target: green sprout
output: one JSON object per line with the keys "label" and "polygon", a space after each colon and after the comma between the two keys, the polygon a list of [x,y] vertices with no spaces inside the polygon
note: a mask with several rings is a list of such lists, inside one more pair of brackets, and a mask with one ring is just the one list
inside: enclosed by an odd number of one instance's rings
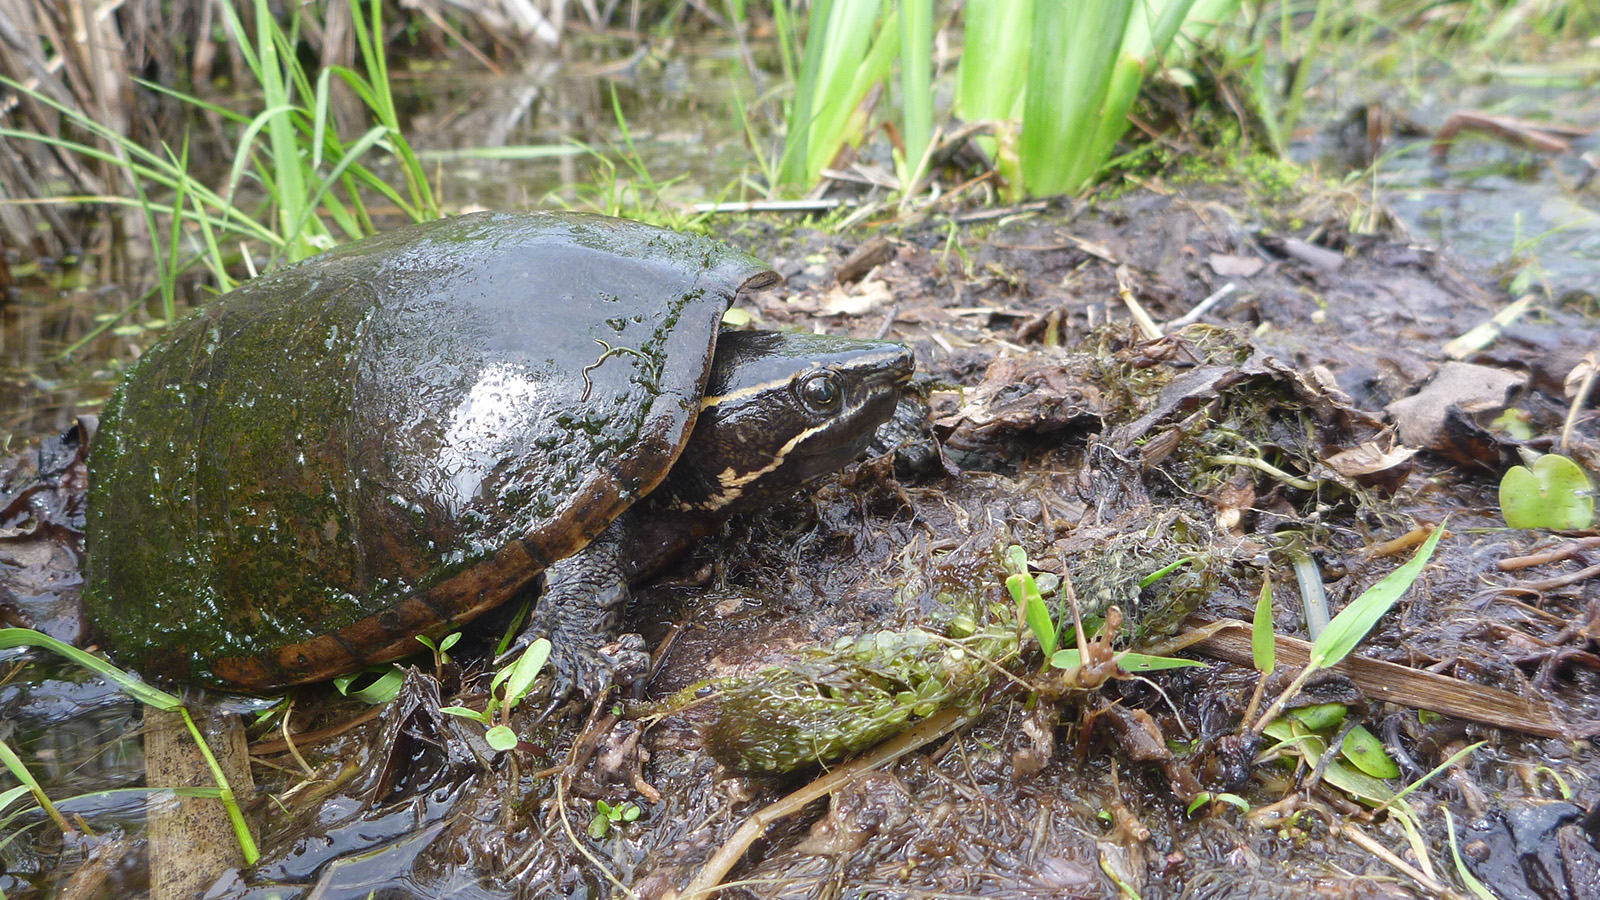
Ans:
{"label": "green sprout", "polygon": [[[460,706],[441,707],[440,712],[478,721],[486,726],[485,739],[492,748],[498,751],[514,749],[519,740],[509,724],[509,718],[512,712],[531,690],[534,681],[550,655],[551,645],[548,639],[541,638],[534,641],[520,657],[497,672],[490,684],[490,701],[484,710],[480,711]],[[503,686],[498,697],[495,692]]]}
{"label": "green sprout", "polygon": [[[1083,667],[1083,651],[1079,648],[1056,649],[1068,624],[1053,619],[1044,594],[1059,589],[1063,605],[1072,608],[1074,616],[1073,631],[1081,633],[1076,602],[1068,582],[1047,573],[1033,575],[1024,547],[1012,545],[1007,548],[1003,562],[1009,573],[1004,584],[1018,607],[1018,615],[1038,641],[1051,668],[1073,670]],[[1122,671],[1134,674],[1164,669],[1201,666],[1199,662],[1180,658],[1151,656],[1124,650],[1114,655],[1113,659]],[[1190,558],[1183,558],[1140,580],[1140,586],[1144,587],[1188,562]],[[1120,616],[1107,615],[1104,626],[1114,626]],[[1115,627],[1101,629],[1115,631]]]}
{"label": "green sprout", "polygon": [[589,836],[596,840],[604,839],[609,833],[612,827],[632,822],[638,819],[642,813],[642,809],[635,803],[625,801],[614,806],[603,800],[596,800],[596,812],[590,823],[588,831]]}

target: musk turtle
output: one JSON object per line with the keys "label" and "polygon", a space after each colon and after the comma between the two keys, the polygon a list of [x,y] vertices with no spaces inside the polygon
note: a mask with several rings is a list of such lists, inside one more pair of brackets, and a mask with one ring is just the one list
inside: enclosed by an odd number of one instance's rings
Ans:
{"label": "musk turtle", "polygon": [[[560,691],[598,692],[622,661],[602,653],[631,582],[647,576],[736,511],[789,491],[858,455],[891,412],[913,365],[910,351],[896,343],[774,333],[718,333],[721,317],[738,292],[765,288],[779,279],[763,262],[716,241],[607,217],[565,213],[482,213],[416,225],[344,246],[249,282],[180,324],[132,368],[105,409],[90,458],[86,599],[92,620],[116,658],[149,675],[259,693],[327,678],[414,653],[417,634],[435,637],[544,582],[527,637],[551,636]],[[637,641],[621,645],[634,663],[640,654]]]}

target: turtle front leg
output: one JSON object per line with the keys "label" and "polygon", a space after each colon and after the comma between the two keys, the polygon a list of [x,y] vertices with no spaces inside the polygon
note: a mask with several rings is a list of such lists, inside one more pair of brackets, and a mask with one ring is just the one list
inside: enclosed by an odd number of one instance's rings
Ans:
{"label": "turtle front leg", "polygon": [[650,659],[643,638],[634,633],[613,638],[618,620],[630,596],[621,555],[626,540],[622,524],[615,523],[579,553],[553,564],[545,573],[545,586],[530,621],[509,656],[541,637],[548,637],[552,646],[550,662],[555,678],[552,701],[560,701],[575,691],[591,701],[614,684],[627,688],[649,670]]}

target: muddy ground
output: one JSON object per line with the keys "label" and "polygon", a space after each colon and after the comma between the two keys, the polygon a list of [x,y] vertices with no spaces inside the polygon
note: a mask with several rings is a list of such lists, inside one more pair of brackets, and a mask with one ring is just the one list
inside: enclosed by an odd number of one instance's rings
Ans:
{"label": "muddy ground", "polygon": [[[725,237],[772,261],[788,285],[740,303],[759,326],[890,337],[916,346],[943,452],[866,461],[809,495],[735,522],[635,601],[627,623],[665,649],[647,695],[657,702],[530,724],[517,751],[492,753],[474,723],[436,713],[442,702],[482,703],[485,666],[469,641],[442,674],[413,673],[400,700],[352,731],[295,742],[316,778],[263,736],[255,770],[263,863],[225,878],[211,897],[673,897],[762,807],[831,773],[843,786],[766,825],[728,877],[733,897],[1466,897],[1447,834],[1448,809],[1467,868],[1499,898],[1600,898],[1600,764],[1591,740],[1600,722],[1600,611],[1590,579],[1592,541],[1551,562],[1502,571],[1500,562],[1573,542],[1575,536],[1505,529],[1495,490],[1519,443],[1491,423],[1513,408],[1542,452],[1559,441],[1568,404],[1562,384],[1596,342],[1592,296],[1545,301],[1482,350],[1451,361],[1445,346],[1509,303],[1482,271],[1396,234],[1350,234],[1354,198],[1296,187],[1268,169],[1229,187],[1198,177],[1160,181],[1082,206],[960,213],[850,238],[759,223],[728,226]],[[1410,795],[1420,856],[1393,814],[1377,813],[1306,767],[1257,757],[1271,743],[1243,733],[1257,674],[1210,641],[1182,652],[1206,665],[1074,690],[1046,670],[1033,638],[1018,638],[1000,559],[1005,546],[1021,545],[1035,570],[1070,576],[1089,615],[1113,601],[1126,615],[1118,646],[1192,635],[1208,621],[1251,618],[1264,577],[1271,580],[1280,635],[1307,637],[1293,559],[1317,571],[1335,611],[1407,559],[1422,536],[1449,520],[1432,565],[1361,647],[1360,654],[1492,690],[1463,703],[1505,702],[1501,724],[1417,712],[1404,680],[1330,676],[1308,691],[1346,704],[1414,780],[1475,741],[1485,743]],[[143,890],[136,811],[68,844],[40,829],[6,851],[8,897],[41,896],[97,845],[122,837],[102,897]],[[136,715],[106,693],[33,668],[12,673],[0,710],[23,744],[63,720],[90,720],[97,735]],[[70,558],[17,529],[10,551],[15,609],[72,637],[42,599],[72,585]],[[758,770],[774,759],[879,741],[931,720],[945,729],[876,770],[856,772],[836,757],[778,774]],[[296,700],[295,728],[322,728],[358,716],[359,705],[316,692]],[[1568,453],[1593,471],[1600,463],[1594,418],[1585,410],[1568,436]],[[597,800],[640,813],[590,837]],[[799,697],[794,705],[718,681],[736,675]],[[1132,323],[1124,292],[1163,330],[1154,340]],[[1180,558],[1192,561],[1143,591],[1137,580]],[[1170,324],[1225,290],[1189,327]],[[105,783],[132,784],[127,765]]]}

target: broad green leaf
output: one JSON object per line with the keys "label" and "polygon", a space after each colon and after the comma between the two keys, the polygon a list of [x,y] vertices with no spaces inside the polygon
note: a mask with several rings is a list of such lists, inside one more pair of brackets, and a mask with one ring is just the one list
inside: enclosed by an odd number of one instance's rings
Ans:
{"label": "broad green leaf", "polygon": [[[510,666],[504,694],[504,703],[507,709],[512,708],[524,698],[551,654],[551,644],[548,639],[540,638],[533,642],[521,656]],[[496,675],[496,681],[500,680],[500,676]]]}
{"label": "broad green leaf", "polygon": [[1531,467],[1514,466],[1503,476],[1499,489],[1499,503],[1508,527],[1559,530],[1585,530],[1594,522],[1594,501],[1588,476],[1572,459],[1555,454],[1547,454],[1533,461]]}
{"label": "broad green leaf", "polygon": [[1026,192],[1034,196],[1048,196],[1077,190],[1097,165],[1083,161],[1095,136],[1111,76],[1135,0],[1101,0],[1079,3],[1043,2],[1035,6],[1019,153]]}
{"label": "broad green leaf", "polygon": [[1031,575],[1024,573],[1007,576],[1006,586],[1017,605],[1020,614],[1039,642],[1044,654],[1048,657],[1055,652],[1057,640],[1056,630],[1046,605],[1034,579]]}
{"label": "broad green leaf", "polygon": [[901,103],[904,124],[903,139],[905,148],[904,169],[900,178],[903,190],[909,192],[915,179],[920,175],[920,167],[929,148],[933,129],[933,92],[931,86],[932,68],[931,55],[933,40],[933,0],[900,0]]}
{"label": "broad green leaf", "polygon": [[515,733],[508,725],[496,725],[486,730],[485,738],[490,747],[497,751],[507,751],[513,749],[518,743],[518,739]]}
{"label": "broad green leaf", "polygon": [[1337,728],[1343,721],[1347,712],[1345,705],[1338,703],[1328,703],[1303,707],[1291,711],[1287,714],[1312,731],[1327,732]]}
{"label": "broad green leaf", "polygon": [[[371,667],[363,671],[335,678],[333,682],[335,687],[342,694],[372,705],[381,705],[392,701],[398,694],[404,679],[404,673],[398,666],[392,664],[382,667]],[[362,680],[377,676],[369,683],[358,689],[352,690],[352,686]]]}
{"label": "broad green leaf", "polygon": [[1318,637],[1311,650],[1309,665],[1313,667],[1333,666],[1351,652],[1418,577],[1431,557],[1445,530],[1445,523],[1441,522],[1412,559],[1373,585],[1331,620],[1324,632]]}
{"label": "broad green leaf", "polygon": [[1358,725],[1347,734],[1341,748],[1343,756],[1364,773],[1377,779],[1394,779],[1400,777],[1400,768],[1388,754],[1381,741],[1363,726]]}
{"label": "broad green leaf", "polygon": [[1389,786],[1340,759],[1332,759],[1325,768],[1323,780],[1355,800],[1375,807],[1392,799],[1394,792]]}
{"label": "broad green leaf", "polygon": [[1221,792],[1216,795],[1215,800],[1219,802],[1229,803],[1239,809],[1243,812],[1248,813],[1251,808],[1248,801],[1236,794],[1229,792]]}

